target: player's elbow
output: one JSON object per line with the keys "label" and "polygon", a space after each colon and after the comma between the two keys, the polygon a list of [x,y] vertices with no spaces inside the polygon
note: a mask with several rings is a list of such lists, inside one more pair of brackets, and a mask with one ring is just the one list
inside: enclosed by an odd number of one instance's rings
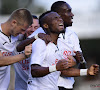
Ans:
{"label": "player's elbow", "polygon": [[36,77],[40,77],[40,72],[39,67],[41,66],[32,64],[31,67],[31,74],[33,78]]}
{"label": "player's elbow", "polygon": [[33,78],[36,77],[40,77],[39,72],[38,70],[31,70],[31,74]]}

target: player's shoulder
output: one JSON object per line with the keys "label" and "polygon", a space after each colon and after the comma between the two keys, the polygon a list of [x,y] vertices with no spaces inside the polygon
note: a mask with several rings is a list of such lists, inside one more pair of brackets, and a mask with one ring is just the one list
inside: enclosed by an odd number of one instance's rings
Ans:
{"label": "player's shoulder", "polygon": [[66,33],[75,33],[75,31],[67,27],[66,28]]}
{"label": "player's shoulder", "polygon": [[77,36],[76,32],[75,31],[68,28],[66,28],[66,32],[64,33],[71,35]]}
{"label": "player's shoulder", "polygon": [[46,42],[40,38],[39,38],[35,40],[35,42],[42,43]]}
{"label": "player's shoulder", "polygon": [[35,40],[32,44],[32,45],[37,46],[45,47],[46,45],[45,41],[39,38]]}

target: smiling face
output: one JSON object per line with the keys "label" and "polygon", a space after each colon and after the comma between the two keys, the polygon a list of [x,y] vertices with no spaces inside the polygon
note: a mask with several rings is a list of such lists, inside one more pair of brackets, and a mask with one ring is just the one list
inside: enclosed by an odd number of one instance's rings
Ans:
{"label": "smiling face", "polygon": [[33,22],[31,26],[28,26],[30,27],[26,30],[25,34],[26,32],[27,37],[30,35],[36,30],[40,27],[39,22],[39,20],[38,19],[34,19],[33,17]]}
{"label": "smiling face", "polygon": [[46,17],[46,22],[48,27],[46,28],[48,28],[50,33],[57,33],[58,34],[64,31],[64,26],[62,18],[59,16],[61,15],[59,15],[55,12],[51,12],[47,14]]}
{"label": "smiling face", "polygon": [[32,27],[33,31],[37,30],[40,26],[39,24],[39,20],[38,19],[34,19],[33,17],[33,22]]}
{"label": "smiling face", "polygon": [[63,7],[60,7],[60,9],[58,13],[59,13],[59,16],[60,14],[64,22],[64,25],[65,27],[72,26],[73,21],[72,21],[74,14],[72,13],[72,9],[69,4],[65,3],[61,6]]}

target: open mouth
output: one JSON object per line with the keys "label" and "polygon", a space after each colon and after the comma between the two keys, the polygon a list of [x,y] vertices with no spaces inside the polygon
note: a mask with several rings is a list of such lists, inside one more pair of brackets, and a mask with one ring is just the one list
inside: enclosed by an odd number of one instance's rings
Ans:
{"label": "open mouth", "polygon": [[62,23],[60,23],[59,26],[60,29],[64,29],[64,24]]}
{"label": "open mouth", "polygon": [[71,18],[71,22],[74,22],[72,20]]}
{"label": "open mouth", "polygon": [[59,26],[64,26],[63,23],[60,23]]}
{"label": "open mouth", "polygon": [[73,19],[72,21],[73,17],[71,17],[71,22],[73,22]]}

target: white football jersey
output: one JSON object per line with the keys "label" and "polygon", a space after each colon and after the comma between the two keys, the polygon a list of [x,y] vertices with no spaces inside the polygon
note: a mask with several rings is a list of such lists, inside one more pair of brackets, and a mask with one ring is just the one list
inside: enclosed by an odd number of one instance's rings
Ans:
{"label": "white football jersey", "polygon": [[[58,50],[57,46],[53,43],[50,42],[46,47],[46,45],[44,41],[40,39],[37,39],[32,45],[32,53],[31,55],[30,68],[32,64],[38,64],[44,67],[48,67],[52,65],[55,65],[58,61],[59,59],[60,61],[60,58],[57,53],[56,51]],[[31,89],[38,90],[58,90],[57,81],[58,83],[58,78],[60,74],[60,71],[56,71],[49,74],[45,76],[37,78],[34,77],[34,79],[31,75],[31,68],[29,74],[28,86],[28,90],[33,90]]]}
{"label": "white football jersey", "polygon": [[[27,58],[27,59],[20,61],[14,64],[15,74],[15,90],[27,90],[27,84],[29,69],[29,64],[30,58]],[[39,28],[31,34],[28,38],[30,38],[39,33],[44,33],[44,31],[41,27]],[[17,52],[16,47],[13,53],[14,53],[14,55],[24,52],[23,51],[21,52]],[[21,42],[22,38],[21,40],[22,37],[21,34],[19,39],[20,41],[17,41],[16,46]]]}
{"label": "white football jersey", "polygon": [[[74,31],[70,30],[67,28],[66,29],[65,36],[64,34],[60,34],[59,36],[60,38],[58,40],[58,46],[59,48],[58,52],[55,52],[59,54],[58,55],[62,58],[67,58],[67,55],[73,55],[74,57],[75,53],[72,52],[74,51],[78,51],[82,52],[81,48],[80,47],[79,40],[77,35]],[[73,86],[74,82],[75,82],[73,77],[59,77],[58,84],[58,86],[61,86],[67,88],[73,88]],[[41,32],[43,32],[43,30],[44,29],[40,28],[37,30],[38,31],[29,37],[31,37]]]}
{"label": "white football jersey", "polygon": [[[59,37],[58,41],[60,44],[59,45],[59,49],[61,47],[62,48],[63,52],[63,56],[62,54],[63,57],[61,58],[68,58],[64,56],[68,55],[66,54],[70,55],[69,54],[74,56],[76,54],[72,51],[78,51],[82,52],[82,51],[79,44],[79,40],[75,32],[72,31],[67,28],[66,29],[65,35],[61,34],[59,35],[60,39]],[[59,86],[69,89],[73,88],[73,85],[75,81],[74,82],[74,77],[62,77],[60,76],[58,80],[58,86]],[[65,52],[63,49],[66,49]]]}
{"label": "white football jersey", "polygon": [[[14,36],[9,37],[7,36],[2,32],[1,25],[0,26],[0,51],[2,54],[2,56],[12,56],[12,53],[15,47],[15,44],[18,39],[17,37],[12,37]],[[10,79],[10,65],[6,66],[0,67],[0,90],[7,90],[9,85]]]}
{"label": "white football jersey", "polygon": [[[13,64],[14,65],[15,73],[15,90],[27,90],[27,84],[29,69],[29,62],[30,58],[28,58],[26,59]],[[13,52],[14,55],[16,55],[24,52],[25,51],[19,52],[18,53],[15,47],[15,50]],[[16,43],[16,47],[20,42],[22,41],[17,41]]]}

